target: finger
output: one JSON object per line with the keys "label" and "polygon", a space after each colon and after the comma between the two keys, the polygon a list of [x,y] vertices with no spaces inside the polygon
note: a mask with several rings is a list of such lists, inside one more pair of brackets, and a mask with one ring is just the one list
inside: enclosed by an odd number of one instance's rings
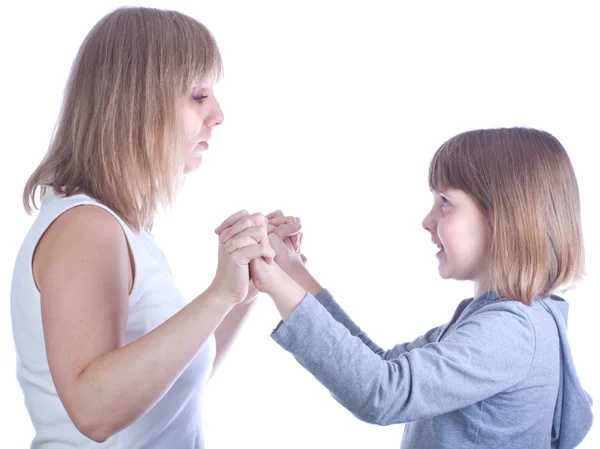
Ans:
{"label": "finger", "polygon": [[267,217],[269,224],[277,226],[288,223],[291,223],[296,221],[295,217],[290,216],[286,216],[280,215],[282,216],[278,216],[271,218]]}
{"label": "finger", "polygon": [[278,227],[285,224],[289,224],[294,222],[294,221],[293,217],[276,217],[271,219],[267,219],[268,221],[267,227],[268,229],[268,233],[274,232],[277,228]]}
{"label": "finger", "polygon": [[[295,252],[299,253],[300,252],[299,241],[299,234],[296,235],[290,238],[290,240],[295,251]],[[301,224],[300,218],[298,217],[294,217],[295,222]]]}
{"label": "finger", "polygon": [[263,214],[257,213],[258,214],[249,215],[241,219],[230,227],[222,231],[219,237],[219,242],[224,243],[231,238],[241,233],[247,229],[255,226],[264,227],[264,232],[267,232],[266,224],[267,222]]}
{"label": "finger", "polygon": [[282,217],[284,216],[281,210],[277,210],[267,215],[266,217],[269,219],[277,217]]}
{"label": "finger", "polygon": [[241,266],[248,265],[251,260],[261,257],[264,250],[263,245],[255,243],[254,244],[240,248],[231,254],[231,256],[237,264]]}
{"label": "finger", "polygon": [[289,250],[287,246],[283,240],[278,236],[274,233],[270,233],[272,234],[268,234],[268,237],[270,245],[274,250],[276,254]]}
{"label": "finger", "polygon": [[250,237],[254,239],[255,243],[260,243],[267,234],[265,226],[254,226],[247,229],[227,241],[229,241],[238,237]]}
{"label": "finger", "polygon": [[299,233],[301,229],[301,223],[290,223],[288,224],[284,224],[276,228],[273,232],[279,236],[283,241],[288,237],[295,235]]}
{"label": "finger", "polygon": [[231,238],[232,238],[254,225],[253,221],[248,216],[244,216],[246,217],[241,218],[231,226],[225,229],[220,233],[219,238],[220,243],[224,243]]}
{"label": "finger", "polygon": [[[299,233],[290,237],[290,244],[291,242],[293,248],[296,253],[300,253]],[[295,223],[301,223],[301,221],[299,217],[292,217]]]}
{"label": "finger", "polygon": [[267,235],[264,235],[260,242],[260,243],[264,248],[263,257],[266,261],[267,263],[271,264],[275,258],[276,254],[274,250],[271,246],[269,242],[269,239]]}
{"label": "finger", "polygon": [[252,260],[261,257],[272,260],[274,256],[273,251],[270,245],[264,243],[260,244],[255,243],[255,244],[243,247],[238,249],[231,254],[232,258],[241,266],[246,265]]}
{"label": "finger", "polygon": [[[298,239],[298,234],[296,234],[290,236],[289,241],[292,246],[292,247],[296,253],[300,253],[300,245]],[[300,223],[300,218],[298,217],[286,217],[287,219],[287,223]]]}
{"label": "finger", "polygon": [[229,217],[220,225],[215,229],[215,233],[219,234],[225,229],[231,226],[235,223],[241,218],[249,215],[247,210],[244,209],[237,212]]}
{"label": "finger", "polygon": [[289,238],[289,240],[293,250],[297,253],[298,251],[298,237],[299,233],[292,235]]}
{"label": "finger", "polygon": [[254,224],[258,226],[263,225],[267,225],[268,223],[268,219],[261,213],[253,213],[255,214],[249,215],[249,217],[253,222]]}
{"label": "finger", "polygon": [[250,236],[237,236],[227,241],[224,245],[224,248],[227,253],[230,254],[241,248],[257,244],[256,240]]}

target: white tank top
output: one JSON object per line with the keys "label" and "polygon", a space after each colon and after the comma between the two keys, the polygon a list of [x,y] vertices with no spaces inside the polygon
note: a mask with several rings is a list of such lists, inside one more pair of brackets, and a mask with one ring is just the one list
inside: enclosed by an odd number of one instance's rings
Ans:
{"label": "white tank top", "polygon": [[124,230],[132,252],[135,265],[135,278],[129,301],[129,313],[125,331],[125,344],[132,342],[150,331],[169,318],[187,304],[175,284],[167,261],[151,235],[146,230],[136,234],[109,208],[86,195],[63,196],[55,194],[51,188],[47,188],[37,217],[19,250],[13,274],[11,292],[11,317],[17,357],[17,378],[23,390],[25,403],[36,433],[31,449],[83,448],[138,449],[200,449],[204,447],[202,436],[201,401],[204,386],[211,372],[216,350],[214,335],[210,337],[198,354],[165,395],[148,413],[127,428],[100,444],[89,439],[78,431],[67,414],[57,394],[48,365],[41,317],[40,294],[34,282],[32,267],[33,253],[42,235],[55,219],[70,208],[85,204],[99,206],[115,216]]}

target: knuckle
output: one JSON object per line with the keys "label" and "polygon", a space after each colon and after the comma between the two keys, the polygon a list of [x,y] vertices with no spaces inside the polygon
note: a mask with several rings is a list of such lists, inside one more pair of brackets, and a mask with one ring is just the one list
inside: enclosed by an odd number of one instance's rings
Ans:
{"label": "knuckle", "polygon": [[252,223],[259,226],[261,225],[264,225],[267,220],[266,219],[263,214],[259,213],[257,213],[251,216]]}

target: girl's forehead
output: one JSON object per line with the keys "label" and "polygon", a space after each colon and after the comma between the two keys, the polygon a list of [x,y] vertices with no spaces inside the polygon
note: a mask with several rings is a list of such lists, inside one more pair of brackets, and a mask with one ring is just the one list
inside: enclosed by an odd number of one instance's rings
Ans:
{"label": "girl's forehead", "polygon": [[430,191],[435,195],[439,195],[441,194],[446,196],[453,197],[459,196],[465,193],[459,189],[458,189],[451,187],[443,187],[439,189],[434,189]]}

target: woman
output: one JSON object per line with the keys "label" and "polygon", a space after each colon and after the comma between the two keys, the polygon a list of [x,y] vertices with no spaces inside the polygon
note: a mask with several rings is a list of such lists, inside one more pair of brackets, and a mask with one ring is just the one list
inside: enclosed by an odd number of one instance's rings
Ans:
{"label": "woman", "polygon": [[223,122],[223,115],[212,89],[221,72],[221,58],[212,34],[198,21],[177,12],[143,8],[120,8],[102,18],[84,40],[71,71],[57,128],[46,156],[27,182],[24,193],[25,208],[30,212],[38,187],[44,195],[38,215],[21,248],[15,265],[11,293],[11,314],[18,362],[17,374],[36,433],[32,448],[203,448],[201,401],[205,383],[230,346],[257,292],[249,281],[248,261],[259,256],[272,260],[264,216],[241,211],[232,217],[248,224],[246,246],[237,251],[229,245],[219,245],[217,274],[208,289],[188,303],[175,286],[167,261],[149,233],[157,207],[171,204],[186,174],[199,168],[213,130]]}

